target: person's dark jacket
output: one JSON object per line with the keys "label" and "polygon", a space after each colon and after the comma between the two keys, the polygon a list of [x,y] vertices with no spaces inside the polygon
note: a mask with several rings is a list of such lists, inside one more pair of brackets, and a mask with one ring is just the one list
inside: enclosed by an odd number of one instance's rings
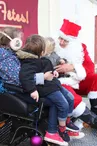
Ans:
{"label": "person's dark jacket", "polygon": [[36,87],[34,79],[35,78],[35,74],[40,72],[44,72],[44,73],[48,71],[52,71],[53,73],[53,66],[50,60],[46,58],[42,57],[44,58],[31,58],[23,59],[21,62],[21,68],[19,78],[20,76],[20,81],[25,92],[31,93],[35,91],[36,89],[39,93],[39,95],[43,97],[44,96],[46,96],[53,92],[60,90],[61,85],[57,78],[55,78],[51,81],[47,81],[47,80],[44,81],[44,85],[37,85]]}

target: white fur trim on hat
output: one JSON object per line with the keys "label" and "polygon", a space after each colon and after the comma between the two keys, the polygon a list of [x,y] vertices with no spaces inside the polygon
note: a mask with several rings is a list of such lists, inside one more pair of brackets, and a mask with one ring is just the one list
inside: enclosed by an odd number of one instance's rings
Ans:
{"label": "white fur trim on hat", "polygon": [[63,38],[64,40],[71,41],[75,39],[76,39],[76,37],[64,34],[63,32],[59,30],[59,37]]}
{"label": "white fur trim on hat", "polygon": [[76,118],[82,115],[84,112],[86,108],[86,105],[82,100],[79,105],[73,110],[72,116]]}

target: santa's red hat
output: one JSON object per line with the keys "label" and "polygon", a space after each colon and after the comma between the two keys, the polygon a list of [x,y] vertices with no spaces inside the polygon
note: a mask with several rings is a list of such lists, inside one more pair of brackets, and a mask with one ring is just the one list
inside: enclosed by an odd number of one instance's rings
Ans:
{"label": "santa's red hat", "polygon": [[70,20],[65,19],[64,18],[63,23],[60,29],[59,33],[59,37],[63,37],[62,38],[68,41],[71,41],[72,39],[76,39],[78,35],[79,31],[81,28],[82,27],[74,23],[69,21]]}

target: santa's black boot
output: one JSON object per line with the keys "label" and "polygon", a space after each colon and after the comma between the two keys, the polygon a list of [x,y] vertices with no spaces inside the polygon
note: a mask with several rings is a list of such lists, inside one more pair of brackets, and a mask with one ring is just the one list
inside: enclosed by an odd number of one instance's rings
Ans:
{"label": "santa's black boot", "polygon": [[91,127],[97,128],[97,115],[94,113],[90,111],[88,107],[87,106],[84,112],[81,116],[77,117],[86,123],[90,125],[91,125]]}
{"label": "santa's black boot", "polygon": [[91,109],[91,111],[97,115],[97,99],[90,99]]}

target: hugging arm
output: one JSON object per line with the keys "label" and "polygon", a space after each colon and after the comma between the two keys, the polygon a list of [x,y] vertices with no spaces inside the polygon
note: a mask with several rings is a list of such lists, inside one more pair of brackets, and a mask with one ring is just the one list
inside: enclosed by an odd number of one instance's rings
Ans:
{"label": "hugging arm", "polygon": [[42,72],[38,73],[35,74],[35,77],[36,85],[41,84],[39,85],[44,85],[44,80],[48,80],[51,81],[52,80],[54,76],[52,72],[50,71],[43,73]]}
{"label": "hugging arm", "polygon": [[45,81],[44,77],[44,73],[40,72],[41,73],[36,73],[35,76],[36,85],[40,84],[43,85],[44,83],[44,79]]}
{"label": "hugging arm", "polygon": [[35,86],[36,82],[34,78],[34,76],[36,72],[35,71],[35,67],[33,66],[28,65],[30,64],[23,63],[21,67],[21,68],[19,76],[21,84],[25,92],[31,93],[35,91],[36,89],[36,84]]}
{"label": "hugging arm", "polygon": [[34,101],[35,99],[37,103],[39,99],[39,95],[38,92],[36,88],[36,83],[34,75],[35,75],[36,71],[36,67],[29,63],[27,64],[25,63],[23,64],[22,65],[19,76],[20,77],[20,81],[22,86],[24,90],[24,91],[29,93],[32,99],[33,97]]}

